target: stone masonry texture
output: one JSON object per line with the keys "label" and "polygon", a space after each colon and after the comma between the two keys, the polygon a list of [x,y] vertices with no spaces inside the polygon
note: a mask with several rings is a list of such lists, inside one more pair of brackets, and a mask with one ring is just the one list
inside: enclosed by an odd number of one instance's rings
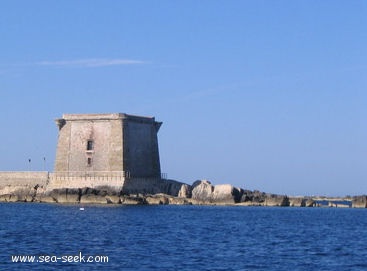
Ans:
{"label": "stone masonry texture", "polygon": [[157,178],[161,176],[159,157],[157,133],[160,127],[161,123],[155,121],[154,117],[147,117],[135,116],[122,113],[115,113],[113,114],[64,114],[61,119],[57,119],[56,122],[59,128],[59,133],[55,164],[55,172],[69,172],[122,171],[127,172],[130,177],[153,177]]}

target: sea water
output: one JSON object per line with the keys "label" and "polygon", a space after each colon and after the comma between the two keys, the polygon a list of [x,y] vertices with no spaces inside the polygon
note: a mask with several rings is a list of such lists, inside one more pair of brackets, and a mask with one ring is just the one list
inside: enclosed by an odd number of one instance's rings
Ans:
{"label": "sea water", "polygon": [[[0,207],[0,270],[190,270],[367,270],[367,209],[247,207],[203,206],[132,206],[112,205],[102,206],[84,205],[84,210],[80,210],[81,205],[68,205],[25,203],[2,203]],[[20,256],[34,256],[33,262],[20,262]]]}

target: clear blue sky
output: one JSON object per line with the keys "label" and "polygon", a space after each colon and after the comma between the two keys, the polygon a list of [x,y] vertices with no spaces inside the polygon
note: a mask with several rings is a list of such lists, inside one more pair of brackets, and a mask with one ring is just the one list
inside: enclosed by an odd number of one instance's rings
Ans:
{"label": "clear blue sky", "polygon": [[28,170],[30,157],[32,170],[42,170],[45,156],[47,169],[52,172],[58,131],[53,121],[64,113],[108,113],[119,112],[151,116],[163,122],[159,135],[162,171],[167,173],[170,178],[189,183],[199,179],[207,179],[215,184],[228,183],[248,189],[291,195],[309,195],[313,194],[340,195],[367,193],[367,1],[258,1],[49,1],[5,0],[0,2],[0,85],[1,97],[0,170]]}

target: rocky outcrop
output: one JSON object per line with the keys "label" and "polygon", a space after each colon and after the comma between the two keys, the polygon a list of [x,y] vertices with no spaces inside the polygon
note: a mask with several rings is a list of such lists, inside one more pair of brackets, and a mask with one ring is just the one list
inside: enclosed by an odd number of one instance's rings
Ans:
{"label": "rocky outcrop", "polygon": [[153,181],[147,185],[147,179],[135,180],[137,182],[128,184],[125,189],[119,190],[114,187],[103,186],[92,188],[87,187],[83,188],[72,188],[46,189],[40,186],[30,187],[26,186],[14,187],[9,186],[0,190],[0,201],[12,202],[21,201],[54,203],[83,204],[150,204],[154,205],[165,204],[189,204],[232,205],[240,203],[244,205],[281,206],[287,206],[289,203],[288,197],[268,194],[258,191],[253,191],[240,189],[228,184],[218,185],[212,185],[208,180],[201,180],[194,182],[191,186],[186,184],[170,180]]}
{"label": "rocky outcrop", "polygon": [[352,207],[355,208],[367,208],[367,196],[365,195],[361,196],[357,196],[353,197],[352,202]]}
{"label": "rocky outcrop", "polygon": [[167,199],[169,199],[169,204],[174,205],[191,205],[194,203],[190,200],[192,199],[185,198],[183,198],[173,197],[171,196]]}
{"label": "rocky outcrop", "polygon": [[183,184],[180,189],[178,193],[178,197],[181,198],[190,198],[192,197],[191,188],[189,185],[185,184]]}
{"label": "rocky outcrop", "polygon": [[315,201],[311,198],[307,198],[305,203],[305,207],[312,207],[316,206],[316,205]]}
{"label": "rocky outcrop", "polygon": [[130,179],[124,180],[124,184],[122,188],[121,193],[125,195],[136,194],[159,194],[161,193],[174,196],[179,196],[180,192],[181,194],[185,193],[185,190],[188,185],[184,183],[179,182],[172,180],[153,179],[141,178],[134,178]]}
{"label": "rocky outcrop", "polygon": [[312,198],[304,197],[289,197],[289,206],[294,207],[313,207],[315,206],[315,202]]}
{"label": "rocky outcrop", "polygon": [[223,184],[225,185],[216,185],[214,186],[214,190],[212,196],[212,202],[214,202],[220,204],[234,204],[240,202],[243,192],[243,190],[228,184]]}
{"label": "rocky outcrop", "polygon": [[210,182],[206,180],[201,180],[203,181],[197,181],[192,184],[191,189],[191,197],[192,199],[208,203],[210,203],[212,199],[212,194],[214,190],[214,186],[212,186]]}
{"label": "rocky outcrop", "polygon": [[80,203],[85,204],[106,204],[107,202],[106,196],[96,195],[90,194],[92,195],[85,195],[81,196],[80,201]]}
{"label": "rocky outcrop", "polygon": [[[144,204],[157,205],[176,204],[183,205],[187,204],[204,205],[232,205],[255,206],[281,206],[304,207],[324,206],[335,207],[349,207],[352,199],[352,207],[359,208],[367,208],[367,195],[350,198],[298,197],[290,197],[283,195],[270,194],[258,191],[244,190],[233,186],[229,184],[213,185],[207,180],[199,180],[190,185],[171,180],[149,179],[130,179],[123,187],[111,186],[102,186],[78,188],[62,188],[50,189],[49,187],[37,184],[35,185],[2,185],[0,188],[0,202],[28,202],[82,204],[115,204],[138,205]],[[329,205],[320,205],[325,201],[329,201]]]}
{"label": "rocky outcrop", "polygon": [[71,189],[65,188],[63,189],[55,189],[50,192],[44,194],[44,196],[48,196],[52,198],[58,203],[74,203],[72,204],[79,203],[80,201],[80,190],[78,189]]}
{"label": "rocky outcrop", "polygon": [[106,195],[105,200],[106,198],[106,203],[109,204],[121,204],[121,200],[119,196],[113,195]]}
{"label": "rocky outcrop", "polygon": [[240,202],[243,194],[244,190],[235,187],[229,184],[217,185],[213,186],[209,181],[205,180],[200,180],[193,183],[191,187],[191,198],[193,202],[197,202],[205,204],[234,204]]}
{"label": "rocky outcrop", "polygon": [[37,190],[39,187],[38,185],[34,186],[28,185],[21,186],[23,185],[16,185],[14,186],[9,185],[2,187],[0,190],[0,202],[15,202],[19,201],[26,202],[32,202],[36,196],[37,192]]}
{"label": "rocky outcrop", "polygon": [[126,205],[139,205],[146,204],[145,197],[137,195],[133,195],[129,196],[125,195],[120,197],[120,203]]}
{"label": "rocky outcrop", "polygon": [[283,207],[286,206],[290,206],[290,200],[287,196],[283,195],[269,194],[255,190],[256,191],[244,190],[241,199],[240,203],[241,205],[250,206],[279,206]]}
{"label": "rocky outcrop", "polygon": [[155,205],[168,204],[169,204],[169,200],[167,196],[163,194],[155,194],[157,195],[147,196],[145,199],[147,204]]}
{"label": "rocky outcrop", "polygon": [[306,201],[307,199],[303,197],[289,197],[289,206],[294,207],[305,207],[306,205]]}
{"label": "rocky outcrop", "polygon": [[242,204],[243,205],[249,205],[260,206],[264,205],[264,204],[266,197],[266,193],[255,190],[256,191],[244,190],[240,201]]}
{"label": "rocky outcrop", "polygon": [[283,206],[288,206],[290,205],[289,200],[290,199],[286,196],[273,194],[267,194],[265,198],[264,206],[280,206],[285,207]]}
{"label": "rocky outcrop", "polygon": [[84,188],[79,190],[80,202],[85,204],[92,203],[102,204],[105,203],[112,203],[116,200],[115,196],[119,193],[113,189],[114,190],[111,190],[107,187],[101,187],[93,189],[89,188]]}

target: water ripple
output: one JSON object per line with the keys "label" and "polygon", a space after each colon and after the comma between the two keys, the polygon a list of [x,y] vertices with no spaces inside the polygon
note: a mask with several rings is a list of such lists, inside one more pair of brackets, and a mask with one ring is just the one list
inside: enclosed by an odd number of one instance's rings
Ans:
{"label": "water ripple", "polygon": [[[85,211],[81,212],[78,205],[64,205],[32,204],[0,204],[2,219],[0,223],[0,236],[2,245],[0,249],[0,270],[52,270],[56,269],[71,270],[251,270],[366,270],[367,243],[365,229],[367,222],[366,210],[356,209],[300,208],[264,208],[242,207],[186,206],[86,206]],[[109,263],[88,264],[84,263],[11,263],[11,255],[77,255],[80,251],[85,255],[109,255]]]}

